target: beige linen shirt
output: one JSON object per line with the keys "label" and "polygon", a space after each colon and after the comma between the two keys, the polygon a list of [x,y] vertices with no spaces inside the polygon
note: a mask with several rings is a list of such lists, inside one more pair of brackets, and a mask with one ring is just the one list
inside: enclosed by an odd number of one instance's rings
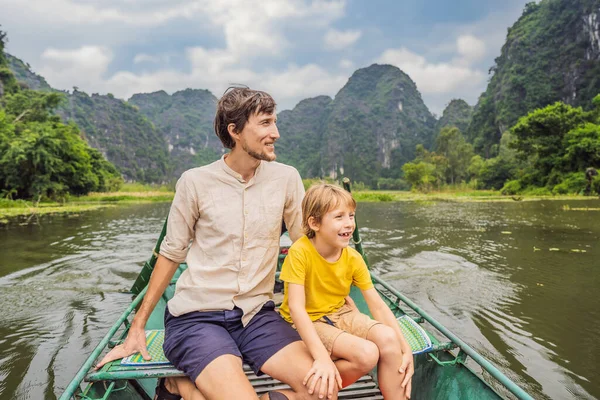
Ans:
{"label": "beige linen shirt", "polygon": [[290,238],[294,241],[302,235],[301,220],[301,203],[305,190],[296,168],[275,162],[262,161],[252,178],[247,182],[224,162],[225,157],[209,165],[189,170],[183,173],[176,186],[176,192],[168,218],[167,233],[161,245],[160,254],[175,262],[187,261],[188,267],[178,279],[174,296],[168,303],[169,312],[176,317],[193,311],[231,310],[236,306],[243,310],[242,322],[245,326],[264,304],[272,298],[279,247],[282,216],[289,231]]}

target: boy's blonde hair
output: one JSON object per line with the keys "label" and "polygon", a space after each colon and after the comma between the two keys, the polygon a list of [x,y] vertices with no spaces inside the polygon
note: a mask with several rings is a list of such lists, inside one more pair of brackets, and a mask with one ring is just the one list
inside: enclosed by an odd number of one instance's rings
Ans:
{"label": "boy's blonde hair", "polygon": [[316,223],[320,223],[323,216],[328,212],[340,206],[348,207],[356,210],[356,203],[350,193],[339,187],[331,184],[322,183],[313,186],[308,189],[302,202],[302,225],[304,232],[309,239],[315,237],[315,231],[311,229],[308,222],[310,217],[313,217]]}

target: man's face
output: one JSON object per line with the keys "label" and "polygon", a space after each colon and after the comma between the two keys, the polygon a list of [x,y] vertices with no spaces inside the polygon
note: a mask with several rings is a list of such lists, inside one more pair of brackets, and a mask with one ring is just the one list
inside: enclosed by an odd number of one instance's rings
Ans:
{"label": "man's face", "polygon": [[276,157],[274,146],[275,141],[280,137],[276,123],[276,114],[252,114],[249,118],[243,129],[240,133],[240,144],[242,149],[251,156],[258,160],[275,161]]}

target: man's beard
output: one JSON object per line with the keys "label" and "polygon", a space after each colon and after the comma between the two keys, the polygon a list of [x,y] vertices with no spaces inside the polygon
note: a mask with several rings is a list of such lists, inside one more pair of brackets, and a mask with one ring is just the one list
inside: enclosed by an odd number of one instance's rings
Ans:
{"label": "man's beard", "polygon": [[249,147],[245,141],[243,141],[242,144],[242,149],[248,154],[252,157],[258,160],[263,160],[268,162],[273,161],[276,159],[276,154],[274,153],[273,152],[272,156],[263,152],[260,153],[253,150],[249,148]]}

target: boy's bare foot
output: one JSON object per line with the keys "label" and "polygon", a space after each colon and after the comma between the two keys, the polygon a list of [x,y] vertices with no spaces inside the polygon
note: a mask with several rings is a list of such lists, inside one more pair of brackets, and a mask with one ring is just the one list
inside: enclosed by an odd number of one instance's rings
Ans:
{"label": "boy's bare foot", "polygon": [[160,378],[156,390],[154,400],[180,400],[182,396],[180,396],[177,388],[177,384],[175,383],[174,379],[170,378]]}

